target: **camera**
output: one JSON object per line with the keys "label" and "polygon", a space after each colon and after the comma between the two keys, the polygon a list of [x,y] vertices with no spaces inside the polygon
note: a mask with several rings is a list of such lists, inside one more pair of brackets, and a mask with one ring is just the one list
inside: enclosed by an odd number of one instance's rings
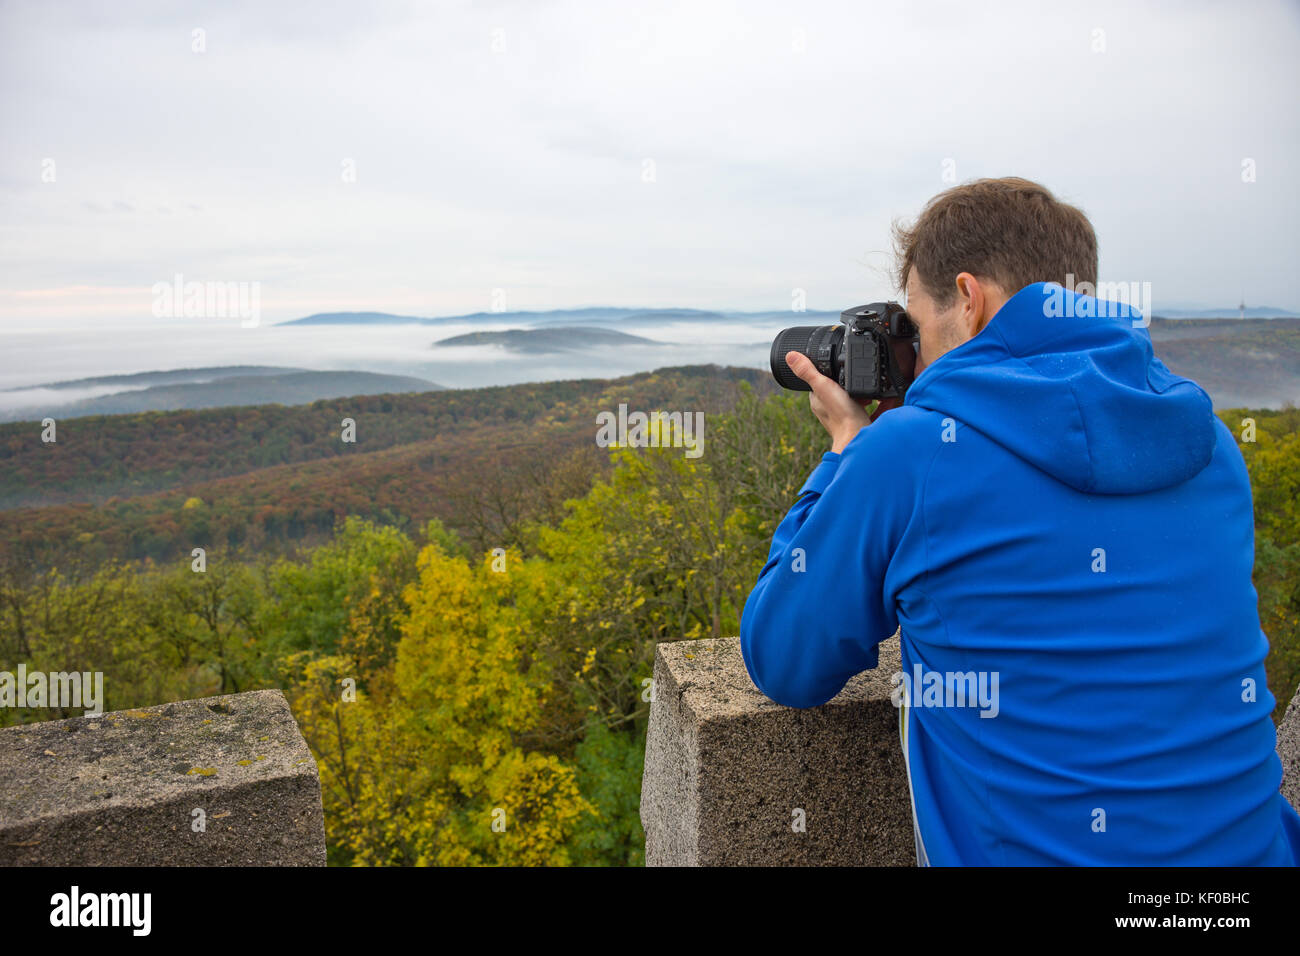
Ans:
{"label": "camera", "polygon": [[890,301],[853,307],[842,312],[840,325],[783,328],[777,335],[770,350],[770,368],[779,386],[789,390],[810,391],[810,387],[787,367],[785,356],[790,351],[800,352],[809,358],[820,372],[838,383],[855,399],[866,400],[903,397],[913,378],[899,363],[893,346],[905,342],[915,349],[919,337],[915,324],[901,304]]}

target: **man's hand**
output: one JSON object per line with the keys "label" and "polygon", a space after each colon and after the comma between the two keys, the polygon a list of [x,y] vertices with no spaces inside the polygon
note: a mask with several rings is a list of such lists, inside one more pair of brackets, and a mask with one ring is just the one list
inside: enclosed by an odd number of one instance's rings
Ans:
{"label": "man's hand", "polygon": [[828,432],[832,440],[832,452],[839,453],[856,436],[861,429],[872,421],[864,406],[854,399],[836,382],[819,372],[812,361],[800,352],[790,351],[784,357],[791,371],[811,387],[810,408]]}
{"label": "man's hand", "polygon": [[[894,398],[880,400],[870,415],[865,411],[866,403],[854,399],[836,382],[818,372],[813,362],[801,353],[792,351],[785,355],[787,366],[801,379],[811,387],[810,406],[815,415],[827,430],[832,440],[832,452],[839,453],[860,432],[861,428],[873,422],[884,412],[902,406],[902,400]],[[904,342],[894,351],[907,374],[917,374],[921,371],[911,344]]]}

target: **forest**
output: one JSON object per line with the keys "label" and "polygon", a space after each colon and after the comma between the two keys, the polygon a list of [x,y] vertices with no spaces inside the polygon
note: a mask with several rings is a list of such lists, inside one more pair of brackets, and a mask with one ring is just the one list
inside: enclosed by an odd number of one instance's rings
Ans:
{"label": "forest", "polygon": [[[656,643],[733,634],[777,524],[828,443],[801,394],[775,393],[769,382],[740,369],[666,369],[624,379],[345,399],[299,408],[262,407],[73,420],[60,432],[57,453],[32,443],[31,424],[0,427],[6,501],[27,503],[0,513],[0,669],[103,671],[108,710],[266,687],[283,689],[320,768],[330,862],[335,865],[638,865],[644,852],[637,808]],[[1221,412],[1246,460],[1255,494],[1257,587],[1262,625],[1269,638],[1268,681],[1283,707],[1300,680],[1300,410]],[[595,412],[620,404],[709,412],[707,454],[692,460],[678,448],[595,448]],[[367,442],[339,448],[338,422],[351,416]],[[0,724],[73,715],[9,709]],[[45,488],[62,497],[57,505],[32,507],[32,494]],[[499,834],[488,825],[499,807],[513,824]]]}

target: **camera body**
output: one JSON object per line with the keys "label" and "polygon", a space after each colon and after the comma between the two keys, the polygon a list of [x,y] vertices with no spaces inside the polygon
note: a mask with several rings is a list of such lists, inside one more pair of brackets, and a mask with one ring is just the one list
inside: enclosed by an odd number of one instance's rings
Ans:
{"label": "camera body", "polygon": [[789,369],[784,356],[791,351],[800,352],[809,358],[820,372],[838,383],[856,400],[903,398],[912,379],[899,362],[893,346],[903,341],[915,345],[918,339],[917,328],[902,306],[892,301],[858,306],[842,311],[840,325],[787,328],[777,334],[770,353],[771,371],[778,384],[789,390],[810,391],[810,387]]}

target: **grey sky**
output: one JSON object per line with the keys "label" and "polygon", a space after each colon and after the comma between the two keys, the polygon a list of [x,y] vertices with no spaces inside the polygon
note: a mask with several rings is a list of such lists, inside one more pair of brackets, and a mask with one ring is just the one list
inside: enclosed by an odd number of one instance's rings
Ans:
{"label": "grey sky", "polygon": [[[1300,7],[1295,3],[1018,4],[813,2],[225,3],[0,3],[0,327],[71,318],[117,319],[149,314],[150,286],[180,273],[188,280],[261,282],[262,312],[269,323],[317,311],[369,309],[431,315],[489,309],[497,287],[511,310],[604,304],[753,309],[788,308],[793,288],[806,288],[808,308],[834,309],[887,294],[889,220],[913,215],[944,183],[944,160],[952,159],[957,179],[1013,173],[1040,180],[1090,214],[1101,238],[1103,280],[1150,281],[1155,305],[1273,305],[1300,311],[1293,275],[1300,258]],[[1242,182],[1244,159],[1254,160],[1256,182]],[[193,30],[203,29],[206,52],[193,52]],[[344,161],[353,160],[356,182],[344,182]],[[56,181],[41,181],[51,158]]]}

